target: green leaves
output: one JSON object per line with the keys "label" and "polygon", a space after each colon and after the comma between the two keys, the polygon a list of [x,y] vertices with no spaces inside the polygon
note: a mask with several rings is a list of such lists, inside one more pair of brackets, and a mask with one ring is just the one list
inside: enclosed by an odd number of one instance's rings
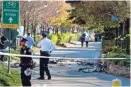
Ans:
{"label": "green leaves", "polygon": [[7,73],[7,67],[3,67],[0,63],[0,85],[5,86],[21,86],[21,82],[20,73],[12,69],[11,70],[11,74]]}
{"label": "green leaves", "polygon": [[49,37],[48,38],[52,40],[54,44],[56,44],[58,40],[58,36],[55,34],[51,34],[47,36]]}
{"label": "green leaves", "polygon": [[[98,27],[103,26],[106,27],[119,27],[119,22],[120,22],[126,18],[129,18],[130,11],[128,1],[90,1],[82,2],[82,1],[77,4],[73,3],[70,4],[74,7],[76,8],[72,10],[71,16],[77,17],[76,18],[77,22],[76,22],[77,24],[81,24],[82,23],[78,23],[81,22],[81,21],[78,22],[78,20],[77,20],[79,17],[85,21],[86,23],[83,25],[90,27],[92,27],[92,25],[97,26],[97,27],[99,29]],[[112,15],[118,18],[120,20],[118,21],[112,21],[111,19]]]}

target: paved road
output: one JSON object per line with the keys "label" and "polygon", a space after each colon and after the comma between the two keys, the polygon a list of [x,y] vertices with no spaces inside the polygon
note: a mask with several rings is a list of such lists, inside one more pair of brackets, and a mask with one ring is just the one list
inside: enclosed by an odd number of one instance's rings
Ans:
{"label": "paved road", "polygon": [[57,50],[53,51],[51,55],[51,56],[55,57],[59,57],[72,58],[81,58],[90,59],[99,58],[100,56],[101,50],[102,52],[102,47],[101,42],[90,42],[88,48],[85,47],[81,48],[80,42],[76,42],[78,43],[75,43],[75,45],[73,44],[69,46],[66,48],[57,48]]}
{"label": "paved road", "polygon": [[[116,79],[116,78],[120,80],[121,80],[122,84],[122,87],[129,87],[130,85],[130,79],[128,78],[123,77],[119,76],[117,76],[109,74],[100,73],[94,72],[90,73],[86,73],[75,71],[75,69],[78,70],[76,69],[77,65],[76,64],[76,68],[74,65],[70,65],[60,66],[56,64],[50,64],[49,67],[52,77],[52,79],[51,80],[47,80],[47,76],[45,76],[45,80],[37,80],[37,79],[39,76],[39,67],[36,67],[33,71],[33,73],[31,81],[33,87],[38,87],[36,86],[43,87],[112,87],[112,80]],[[20,68],[14,68],[19,71],[20,71]]]}
{"label": "paved road", "polygon": [[[52,80],[45,80],[43,81],[35,79],[39,77],[39,67],[35,68],[34,72],[32,76],[32,85],[34,86],[51,87],[111,87],[112,83],[112,80],[117,78],[121,80],[122,81],[122,85],[125,86],[129,87],[130,83],[130,79],[122,77],[119,77],[114,75],[110,75],[102,73],[87,73],[77,72],[78,68],[78,65],[71,65],[61,66],[57,65],[53,64],[55,65],[49,65],[52,76]],[[100,53],[102,49],[101,43],[99,42],[91,42],[90,44],[89,42],[89,46],[90,47],[86,48],[87,47],[81,48],[80,43],[75,44],[68,48],[60,48],[53,52],[52,55],[52,56],[61,57],[80,58],[91,59],[98,58],[100,57]],[[35,61],[39,63],[38,60],[35,60]]]}
{"label": "paved road", "polygon": [[62,57],[77,58],[91,58],[91,59],[100,57],[100,53],[102,49],[102,47],[101,42],[91,42],[89,43],[89,47],[87,48],[85,47],[81,48],[81,46],[79,42],[75,45],[72,45],[67,48],[64,48],[58,49],[52,53],[52,56]]}
{"label": "paved road", "polygon": [[108,74],[100,73],[93,72],[91,73],[87,73],[79,72],[74,70],[74,65],[69,65],[61,66],[54,64],[50,65],[49,65],[52,76],[52,80],[37,80],[37,79],[39,76],[39,67],[35,68],[34,72],[32,76],[32,85],[35,86],[53,87],[111,87],[112,85],[112,80],[118,78],[116,79],[120,79],[122,83],[122,86],[126,87],[125,86],[129,87],[130,83],[130,79],[118,76]]}

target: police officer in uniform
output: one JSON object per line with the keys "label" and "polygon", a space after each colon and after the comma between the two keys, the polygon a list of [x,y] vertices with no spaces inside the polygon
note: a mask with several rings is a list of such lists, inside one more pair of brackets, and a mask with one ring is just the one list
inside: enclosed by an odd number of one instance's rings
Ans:
{"label": "police officer in uniform", "polygon": [[[31,57],[21,57],[20,60],[21,74],[22,85],[25,86],[31,86],[31,81],[30,83],[31,78],[31,74],[27,75],[25,75],[31,71],[29,70],[33,68],[33,62]],[[32,54],[32,50],[31,49],[27,47],[26,42],[27,44],[27,39],[23,38],[21,41],[21,47],[22,45],[20,52],[20,54],[27,55],[31,55]]]}
{"label": "police officer in uniform", "polygon": [[[43,32],[42,34],[43,38],[41,39],[37,45],[38,48],[39,46],[40,50],[40,55],[43,56],[48,56],[49,57],[51,52],[55,49],[55,46],[52,41],[47,38],[47,34]],[[45,79],[44,74],[45,71],[47,75],[48,76],[48,80],[52,79],[51,78],[51,75],[49,70],[48,67],[49,58],[40,58],[40,77],[37,79],[44,80]]]}

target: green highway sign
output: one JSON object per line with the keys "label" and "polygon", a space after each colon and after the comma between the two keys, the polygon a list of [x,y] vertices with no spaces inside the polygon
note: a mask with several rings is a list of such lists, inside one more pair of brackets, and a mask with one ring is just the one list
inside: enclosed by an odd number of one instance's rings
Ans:
{"label": "green highway sign", "polygon": [[19,27],[20,15],[20,11],[19,8],[20,10],[19,5],[19,1],[17,0],[4,0],[6,1],[3,0],[2,5],[2,28],[7,28],[18,29]]}

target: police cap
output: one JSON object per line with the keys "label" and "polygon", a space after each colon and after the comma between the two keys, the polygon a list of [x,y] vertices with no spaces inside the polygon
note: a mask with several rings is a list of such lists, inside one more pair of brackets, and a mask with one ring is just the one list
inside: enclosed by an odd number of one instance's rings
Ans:
{"label": "police cap", "polygon": [[42,34],[43,37],[47,37],[47,35],[44,31]]}
{"label": "police cap", "polygon": [[26,38],[22,38],[21,42],[25,42],[28,41]]}

